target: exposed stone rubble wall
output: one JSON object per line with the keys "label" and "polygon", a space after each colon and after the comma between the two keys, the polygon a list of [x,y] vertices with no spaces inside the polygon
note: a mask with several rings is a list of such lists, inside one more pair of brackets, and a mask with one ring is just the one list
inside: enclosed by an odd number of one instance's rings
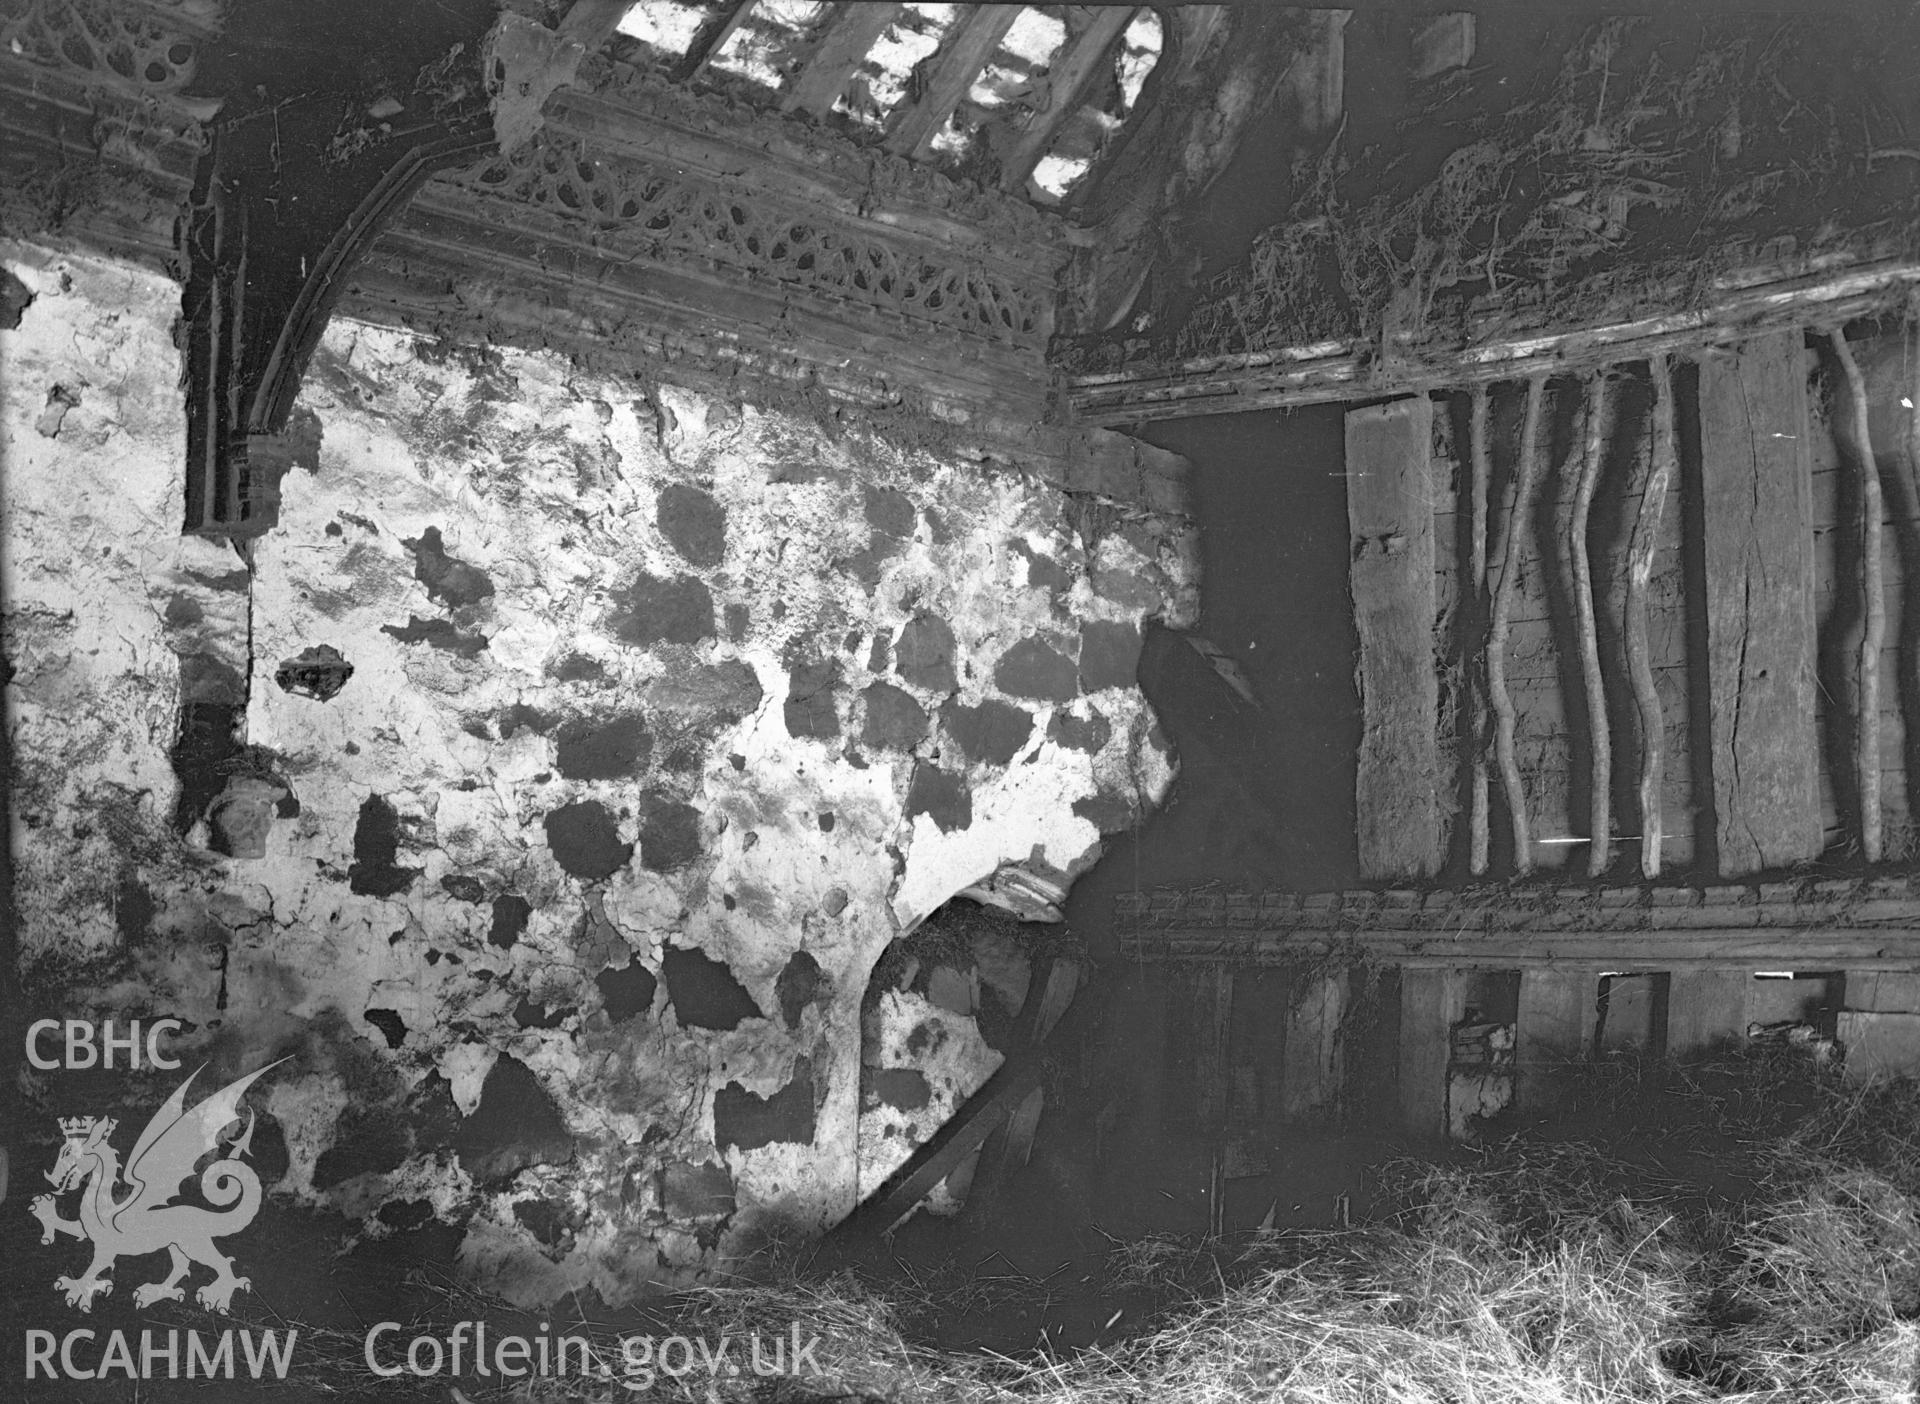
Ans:
{"label": "exposed stone rubble wall", "polygon": [[[1132,673],[1145,618],[1187,623],[1196,609],[1193,555],[1182,519],[1093,506],[1022,477],[676,389],[669,366],[640,366],[629,380],[577,375],[555,355],[471,350],[337,321],[319,349],[284,444],[279,525],[245,549],[179,536],[183,444],[175,283],[131,268],[14,245],[0,253],[34,297],[0,341],[5,380],[7,654],[14,667],[14,809],[23,943],[46,1014],[136,1008],[189,1021],[188,1053],[237,1069],[288,1056],[265,1101],[288,1147],[277,1193],[340,1212],[372,1238],[431,1214],[465,1226],[461,1257],[478,1279],[531,1303],[590,1285],[617,1301],[651,1284],[683,1281],[774,1231],[819,1229],[850,1210],[860,1192],[861,998],[886,946],[959,891],[1045,919],[1109,833],[1134,823],[1170,784],[1172,765]],[[244,747],[178,745],[182,705],[198,696],[244,720]],[[940,1074],[943,1106],[969,1091]]]}

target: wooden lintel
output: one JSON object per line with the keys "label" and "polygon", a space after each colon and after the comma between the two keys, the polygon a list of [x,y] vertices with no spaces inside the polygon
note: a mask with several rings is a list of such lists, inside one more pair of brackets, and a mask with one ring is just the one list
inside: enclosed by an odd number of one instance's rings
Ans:
{"label": "wooden lintel", "polygon": [[1357,678],[1362,708],[1362,735],[1356,774],[1359,862],[1365,880],[1419,879],[1437,872],[1441,860],[1439,826],[1438,692],[1433,644],[1435,609],[1435,525],[1430,462],[1433,404],[1424,394],[1352,411],[1345,416],[1345,465],[1350,533],[1350,581],[1359,646]]}
{"label": "wooden lintel", "polygon": [[1067,120],[1079,106],[1087,85],[1133,18],[1133,11],[1123,6],[1099,10],[1080,33],[1069,40],[1050,65],[1044,106],[1033,112],[1025,128],[1020,131],[1002,165],[1002,189],[1023,193],[1032,173]]}
{"label": "wooden lintel", "polygon": [[804,110],[823,116],[831,112],[836,100],[873,45],[898,14],[903,5],[881,0],[865,0],[861,3],[843,4],[835,13],[782,101],[783,111]]}
{"label": "wooden lintel", "polygon": [[1196,358],[1170,366],[1070,377],[1067,399],[1076,423],[1120,427],[1162,420],[1333,402],[1383,394],[1460,388],[1626,362],[1779,329],[1848,320],[1882,311],[1920,283],[1920,262],[1890,260],[1791,274],[1772,269],[1720,280],[1713,302],[1698,309],[1559,331],[1499,335],[1450,349],[1391,345],[1384,356],[1373,342],[1325,342],[1231,356]]}
{"label": "wooden lintel", "polygon": [[1712,772],[1719,871],[1730,877],[1788,865],[1817,856],[1825,840],[1820,819],[1816,710],[1812,463],[1803,336],[1795,330],[1745,341],[1730,353],[1710,353],[1699,361],[1700,473]]}
{"label": "wooden lintel", "polygon": [[983,4],[974,6],[951,28],[928,70],[919,99],[901,103],[883,143],[888,150],[903,155],[923,154],[965,95],[1020,13],[1019,5]]}

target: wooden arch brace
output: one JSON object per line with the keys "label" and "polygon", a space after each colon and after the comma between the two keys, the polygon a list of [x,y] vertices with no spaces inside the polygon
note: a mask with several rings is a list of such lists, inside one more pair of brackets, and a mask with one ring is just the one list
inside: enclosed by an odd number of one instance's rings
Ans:
{"label": "wooden arch brace", "polygon": [[431,175],[532,135],[547,97],[571,80],[582,57],[605,42],[627,7],[624,0],[578,0],[555,31],[482,0],[455,0],[418,11],[369,0],[306,9],[283,0],[241,6],[197,82],[221,102],[182,228],[186,286],[188,457],[184,528],[188,533],[251,538],[272,527],[287,454],[275,439],[286,428],[302,373],[357,263]]}

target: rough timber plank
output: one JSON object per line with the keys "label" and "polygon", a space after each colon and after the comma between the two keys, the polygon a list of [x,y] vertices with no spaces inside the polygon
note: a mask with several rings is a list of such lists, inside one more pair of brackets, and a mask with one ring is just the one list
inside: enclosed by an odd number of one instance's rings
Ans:
{"label": "rough timber plank", "polygon": [[1845,997],[1847,1008],[1858,1011],[1905,1013],[1920,1013],[1920,974],[1896,972],[1856,972],[1848,971],[1845,980]]}
{"label": "rough timber plank", "polygon": [[1442,859],[1438,815],[1438,691],[1432,643],[1435,608],[1433,494],[1430,465],[1432,400],[1420,395],[1347,413],[1345,464],[1351,544],[1351,585],[1359,644],[1358,680],[1364,714],[1356,781],[1360,869],[1366,880],[1426,877],[1436,872]]}
{"label": "rough timber plank", "polygon": [[1286,1012],[1285,1038],[1281,1074],[1281,1114],[1287,1120],[1301,1119],[1335,1104],[1341,1091],[1344,1070],[1339,1033],[1348,1006],[1349,972],[1341,970],[1311,977],[1295,993]]}
{"label": "rough timber plank", "polygon": [[1724,875],[1744,874],[1816,857],[1822,847],[1816,730],[1814,584],[1810,431],[1801,333],[1788,330],[1749,340],[1729,354],[1708,355],[1699,364],[1699,396],[1711,755],[1720,871]]}
{"label": "rough timber plank", "polygon": [[1616,970],[1673,970],[1700,968],[1813,969],[1906,972],[1920,965],[1920,928],[1810,928],[1804,924],[1724,929],[1670,929],[1571,930],[1533,924],[1511,929],[1441,933],[1404,930],[1295,930],[1268,932],[1176,927],[1122,937],[1121,950],[1130,957],[1175,963],[1281,964],[1345,953],[1410,968],[1547,969],[1559,963],[1593,964]]}
{"label": "rough timber plank", "polygon": [[1195,987],[1192,1024],[1188,1035],[1193,1041],[1194,1093],[1200,1127],[1210,1134],[1224,1130],[1228,1104],[1230,1071],[1228,1053],[1234,986],[1234,971],[1224,963],[1203,968]]}
{"label": "rough timber plank", "polygon": [[1920,264],[1882,261],[1814,272],[1750,269],[1718,278],[1711,304],[1685,312],[1662,312],[1607,325],[1489,335],[1468,345],[1425,351],[1406,345],[1389,378],[1374,368],[1380,356],[1374,341],[1334,341],[1072,377],[1065,395],[1074,423],[1136,427],[1149,421],[1347,401],[1364,394],[1457,389],[1477,383],[1564,373],[1584,365],[1622,363],[1666,351],[1687,354],[1722,327],[1770,325],[1797,333],[1811,322],[1841,322],[1877,313],[1920,278]]}
{"label": "rough timber plank", "polygon": [[1753,984],[1753,972],[1743,969],[1713,970],[1675,970],[1669,980],[1667,1021],[1667,1053],[1676,1056],[1686,1056],[1711,1050],[1717,1044],[1743,1042],[1749,1017],[1750,992]]}
{"label": "rough timber plank", "polygon": [[1599,967],[1576,965],[1522,969],[1516,1025],[1516,1099],[1522,1111],[1545,1112],[1555,1103],[1559,1071],[1563,1064],[1583,1059],[1590,1054],[1596,1019]]}
{"label": "rough timber plank", "polygon": [[1416,1136],[1438,1138],[1445,1136],[1449,1127],[1447,1099],[1452,1028],[1463,1016],[1468,981],[1465,972],[1451,969],[1406,969],[1401,972],[1398,1071],[1402,1129]]}
{"label": "rough timber plank", "polygon": [[1890,1013],[1846,1010],[1838,1015],[1838,1040],[1846,1048],[1845,1074],[1850,1081],[1863,1082],[1879,1076],[1920,1076],[1920,1013]]}

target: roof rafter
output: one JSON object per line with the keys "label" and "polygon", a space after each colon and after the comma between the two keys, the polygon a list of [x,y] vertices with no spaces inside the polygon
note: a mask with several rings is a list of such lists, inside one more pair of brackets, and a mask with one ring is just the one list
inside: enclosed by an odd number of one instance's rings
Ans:
{"label": "roof rafter", "polygon": [[1022,6],[1009,4],[978,4],[950,30],[934,58],[918,101],[902,104],[883,143],[889,151],[916,157],[923,156],[1021,13]]}
{"label": "roof rafter", "polygon": [[754,8],[757,0],[729,0],[701,26],[689,43],[685,52],[670,70],[669,77],[673,82],[686,82],[697,76],[745,22]]}
{"label": "roof rafter", "polygon": [[783,111],[804,110],[823,116],[830,112],[845,86],[878,39],[898,15],[904,5],[887,0],[883,4],[866,0],[862,3],[845,3],[838,7],[781,104]]}
{"label": "roof rafter", "polygon": [[1134,6],[1099,7],[1085,29],[1068,41],[1053,61],[1047,83],[1047,105],[1033,113],[1002,164],[1002,189],[1021,192],[1038,163],[1043,158],[1062,125],[1079,108],[1081,96],[1089,82],[1134,17]]}

